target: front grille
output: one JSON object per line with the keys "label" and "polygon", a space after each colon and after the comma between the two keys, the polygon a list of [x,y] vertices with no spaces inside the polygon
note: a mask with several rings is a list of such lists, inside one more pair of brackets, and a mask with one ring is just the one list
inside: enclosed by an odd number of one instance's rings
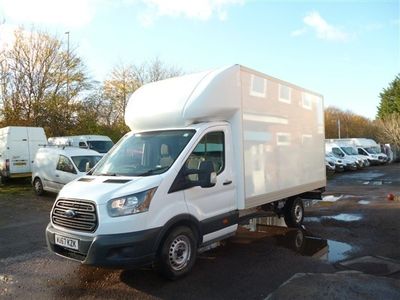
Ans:
{"label": "front grille", "polygon": [[53,224],[67,228],[80,231],[93,232],[96,230],[98,224],[95,204],[89,201],[81,200],[74,200],[58,199],[53,209],[51,216]]}

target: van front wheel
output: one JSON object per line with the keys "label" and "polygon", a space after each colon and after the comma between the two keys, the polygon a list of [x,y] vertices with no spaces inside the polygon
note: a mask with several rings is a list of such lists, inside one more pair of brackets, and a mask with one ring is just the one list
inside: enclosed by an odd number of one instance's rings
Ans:
{"label": "van front wheel", "polygon": [[297,197],[298,198],[291,198],[286,201],[284,208],[284,216],[285,222],[288,227],[298,227],[302,224],[304,217],[304,209],[303,202],[301,198]]}
{"label": "van front wheel", "polygon": [[191,229],[183,225],[172,230],[165,239],[158,254],[158,261],[157,265],[160,272],[163,276],[169,279],[174,280],[187,274],[191,271],[196,259],[197,249],[197,245],[195,237]]}
{"label": "van front wheel", "polygon": [[33,184],[34,190],[37,196],[38,195],[43,195],[44,191],[42,182],[40,178],[36,177],[34,180]]}

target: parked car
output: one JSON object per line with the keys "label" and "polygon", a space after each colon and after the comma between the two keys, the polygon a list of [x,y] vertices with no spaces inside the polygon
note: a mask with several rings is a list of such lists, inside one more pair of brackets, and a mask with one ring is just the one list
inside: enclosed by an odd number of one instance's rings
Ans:
{"label": "parked car", "polygon": [[35,157],[32,170],[32,183],[34,190],[37,195],[41,195],[45,191],[57,193],[62,189],[62,187],[71,181],[83,175],[93,167],[94,167],[101,158],[98,152],[92,150],[69,147],[45,147],[38,150]]}
{"label": "parked car", "polygon": [[4,181],[9,178],[24,177],[30,177],[32,170],[32,163],[36,153],[39,148],[45,146],[47,143],[47,139],[43,128],[39,127],[31,127],[9,126],[0,129],[0,181]]}

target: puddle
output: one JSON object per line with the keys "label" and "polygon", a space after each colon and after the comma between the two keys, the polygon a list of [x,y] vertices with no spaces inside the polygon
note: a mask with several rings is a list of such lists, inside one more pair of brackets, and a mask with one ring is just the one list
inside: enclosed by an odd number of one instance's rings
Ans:
{"label": "puddle", "polygon": [[332,216],[325,216],[322,218],[330,219],[334,219],[339,221],[350,222],[357,221],[362,219],[362,217],[361,215],[353,214],[349,214],[343,213],[338,215]]}
{"label": "puddle", "polygon": [[382,180],[359,180],[356,182],[361,183],[364,185],[373,185],[378,186],[385,185],[389,185],[393,183],[392,181]]}
{"label": "puddle", "polygon": [[365,181],[369,181],[373,180],[377,178],[385,175],[385,173],[372,171],[370,171],[366,173],[353,173],[345,174],[341,176],[341,179],[356,179]]}
{"label": "puddle", "polygon": [[365,205],[371,204],[370,203],[370,201],[366,200],[362,200],[358,201],[358,204]]}
{"label": "puddle", "polygon": [[320,222],[321,220],[321,218],[319,217],[305,217],[304,220],[306,222]]}
{"label": "puddle", "polygon": [[[331,216],[311,217],[305,217],[304,220],[306,222],[321,222],[321,220],[326,219],[333,219],[339,221],[349,222],[358,221],[362,219],[362,216],[357,214],[351,214],[344,213],[340,214]],[[369,204],[370,202],[371,201],[361,200],[357,203],[364,204]]]}
{"label": "puddle", "polygon": [[280,218],[275,216],[270,216],[272,217],[265,217],[250,219],[248,225],[244,225],[245,228],[247,228],[251,231],[262,231],[263,226],[272,226],[287,227],[283,217]]}
{"label": "puddle", "polygon": [[322,201],[331,202],[335,202],[343,198],[343,195],[338,196],[330,195],[326,195],[328,196],[323,196],[322,199]]}
{"label": "puddle", "polygon": [[[303,227],[300,229],[283,227],[274,225],[282,221],[276,217],[269,217],[265,218],[260,218],[250,219],[248,224],[239,226],[236,236],[231,239],[231,243],[248,244],[269,237],[275,239],[278,245],[294,251],[304,256],[309,256],[314,257],[333,263],[347,258],[347,253],[353,248],[348,244],[331,240],[324,239],[320,237],[315,236]],[[309,221],[319,222],[321,218],[315,217],[309,217],[305,219]],[[273,225],[268,225],[272,223]]]}
{"label": "puddle", "polygon": [[332,263],[340,261],[345,259],[349,256],[345,254],[350,251],[352,248],[349,244],[341,242],[330,240],[327,241],[328,245],[328,249],[329,248],[327,260]]}

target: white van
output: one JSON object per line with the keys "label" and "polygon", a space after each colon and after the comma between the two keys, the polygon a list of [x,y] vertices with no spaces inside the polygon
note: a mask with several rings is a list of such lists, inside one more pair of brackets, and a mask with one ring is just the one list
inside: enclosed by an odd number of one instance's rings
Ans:
{"label": "white van", "polygon": [[194,265],[197,251],[235,234],[240,217],[260,209],[272,210],[284,217],[288,226],[300,226],[304,216],[303,198],[321,199],[326,183],[324,155],[324,117],[322,96],[294,85],[239,65],[226,68],[169,79],[144,85],[132,95],[126,108],[125,121],[132,131],[124,136],[88,175],[72,182],[61,190],[51,211],[51,221],[46,230],[47,243],[50,250],[62,256],[92,265],[128,268],[139,265],[154,263],[164,276],[175,279],[188,273]]}
{"label": "white van", "polygon": [[329,143],[333,143],[337,146],[341,148],[339,149],[347,155],[345,156],[349,156],[354,158],[362,162],[362,167],[366,167],[370,166],[370,163],[367,157],[358,153],[358,149],[351,143],[346,139],[327,139],[326,141]]}
{"label": "white van", "polygon": [[359,154],[365,157],[369,160],[371,164],[382,164],[388,161],[389,160],[387,155],[381,152],[381,149],[379,145],[373,139],[361,138],[351,138],[347,139],[341,139],[351,144],[358,149],[358,154]]}
{"label": "white van", "polygon": [[343,159],[350,161],[355,163],[358,169],[360,169],[364,167],[364,161],[356,155],[350,154],[351,152],[348,153],[341,147],[344,146],[337,143],[326,140],[325,145],[326,154],[327,153],[331,153],[337,157]]}
{"label": "white van", "polygon": [[107,136],[97,135],[79,135],[77,136],[51,137],[48,140],[49,145],[60,146],[68,146],[94,150],[103,155],[104,155],[111,149],[114,144],[111,139]]}
{"label": "white van", "polygon": [[31,166],[37,150],[47,144],[47,139],[43,128],[37,127],[28,127],[11,126],[0,129],[0,181],[5,180],[8,178],[23,177],[31,177]]}
{"label": "white van", "polygon": [[60,148],[56,147],[47,147],[45,148],[41,148],[37,151],[32,168],[32,184],[37,195],[41,195],[45,191],[58,193],[64,185],[75,179],[84,175],[93,167],[94,167],[101,158],[98,152],[92,150],[69,147],[64,147]]}

